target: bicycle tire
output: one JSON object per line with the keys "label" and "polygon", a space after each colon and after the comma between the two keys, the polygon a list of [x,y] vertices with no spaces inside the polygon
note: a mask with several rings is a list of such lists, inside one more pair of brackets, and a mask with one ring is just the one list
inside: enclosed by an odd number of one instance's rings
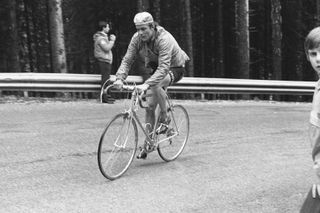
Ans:
{"label": "bicycle tire", "polygon": [[169,115],[171,116],[171,121],[168,128],[167,132],[163,135],[159,135],[158,140],[163,140],[171,135],[177,134],[177,135],[160,143],[159,144],[157,148],[158,153],[163,160],[168,162],[171,161],[175,160],[182,152],[188,140],[189,134],[190,125],[188,113],[184,107],[180,105],[173,105],[169,111]]}
{"label": "bicycle tire", "polygon": [[128,169],[133,160],[136,153],[138,141],[138,133],[137,126],[134,120],[126,113],[120,113],[113,118],[107,125],[104,130],[100,138],[97,155],[98,161],[99,169],[103,176],[110,180],[116,179],[123,175]]}

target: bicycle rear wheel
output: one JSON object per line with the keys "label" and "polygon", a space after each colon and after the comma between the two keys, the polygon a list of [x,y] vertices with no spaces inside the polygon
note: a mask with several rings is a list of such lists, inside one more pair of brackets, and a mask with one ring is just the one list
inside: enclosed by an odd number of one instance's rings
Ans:
{"label": "bicycle rear wheel", "polygon": [[136,124],[134,120],[128,116],[128,113],[122,113],[115,116],[108,124],[102,134],[100,140],[98,150],[98,162],[99,168],[103,176],[111,180],[113,180],[119,177],[125,173],[131,164],[136,152],[138,140],[138,132]]}
{"label": "bicycle rear wheel", "polygon": [[162,142],[160,142],[157,149],[160,156],[164,161],[171,161],[176,159],[182,152],[187,142],[189,135],[189,118],[188,114],[186,110],[183,106],[179,105],[175,105],[169,110],[169,114],[171,119],[168,129],[165,134],[158,135],[158,141],[165,140]]}

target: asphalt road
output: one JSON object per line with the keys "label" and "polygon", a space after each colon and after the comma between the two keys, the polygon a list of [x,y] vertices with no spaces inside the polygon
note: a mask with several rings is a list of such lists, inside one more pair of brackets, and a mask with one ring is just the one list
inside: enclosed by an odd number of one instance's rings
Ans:
{"label": "asphalt road", "polygon": [[16,102],[0,104],[0,212],[8,213],[13,212],[36,212],[70,212],[96,213],[105,212],[120,213],[125,212],[180,213],[263,212],[267,213],[278,212],[298,212],[308,189],[315,180],[310,154],[311,149],[307,136],[307,125],[311,103],[236,102],[200,102],[190,101],[178,102],[185,106],[189,112],[191,123],[190,139],[182,155],[175,162],[165,163],[156,152],[148,156],[147,160],[135,160],[125,175],[114,181],[107,180],[99,173],[96,157],[97,148],[100,135],[107,121],[122,108],[123,104],[119,103],[112,105],[103,104],[93,101],[59,102]]}

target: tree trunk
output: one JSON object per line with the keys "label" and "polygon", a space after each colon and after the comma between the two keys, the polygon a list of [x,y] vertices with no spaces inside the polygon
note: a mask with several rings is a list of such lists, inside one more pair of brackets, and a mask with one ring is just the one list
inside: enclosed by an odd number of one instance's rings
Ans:
{"label": "tree trunk", "polygon": [[[299,42],[297,42],[297,50],[299,51],[296,51],[296,80],[301,81],[303,80],[303,61],[305,58],[305,54],[303,50],[304,48],[303,41]],[[303,34],[302,12],[303,4],[303,0],[297,0],[298,8],[297,6],[296,15],[296,19],[295,17],[296,23],[296,31],[298,35],[301,35]],[[301,101],[303,96],[299,95],[294,99],[300,101]],[[301,40],[300,39],[299,36],[297,36],[297,41]]]}
{"label": "tree trunk", "polygon": [[223,77],[224,77],[224,42],[223,23],[223,2],[224,1],[220,0],[218,2],[218,40],[217,44],[218,54],[218,64],[216,77],[220,78]]}
{"label": "tree trunk", "polygon": [[186,42],[185,50],[189,57],[190,57],[190,61],[188,63],[186,68],[187,70],[187,76],[193,77],[194,75],[193,53],[192,31],[192,24],[191,15],[190,4],[190,0],[182,0],[182,2],[184,14],[182,15],[183,19],[183,25],[185,29],[185,38],[185,44]]}
{"label": "tree trunk", "polygon": [[137,0],[137,11],[139,12],[148,11],[149,9],[149,1],[147,0]]}
{"label": "tree trunk", "polygon": [[62,14],[62,7],[61,9],[62,0],[49,0],[49,5],[50,27],[50,33],[52,52],[53,70],[54,72],[67,73],[66,58],[64,39],[63,23]]}
{"label": "tree trunk", "polygon": [[[297,49],[301,51],[297,51],[297,59],[296,63],[297,63],[296,67],[296,71],[297,79],[295,80],[302,81],[303,79],[303,60],[305,56],[303,49],[304,48],[303,43],[303,41],[299,42],[296,43],[298,43],[298,47]],[[297,0],[298,8],[296,12],[297,15],[296,20],[296,30],[299,36],[303,34],[303,29],[302,31],[303,26],[302,21],[302,13],[301,9],[303,8],[303,1],[301,0]],[[297,38],[297,41],[299,41],[299,38]]]}
{"label": "tree trunk", "polygon": [[24,15],[26,26],[26,34],[27,40],[26,38],[27,45],[26,45],[27,47],[25,51],[28,56],[28,59],[29,69],[26,71],[30,72],[34,72],[34,66],[33,68],[34,61],[32,53],[32,45],[30,29],[30,25],[29,21],[30,17],[28,5],[26,0],[23,1],[24,11]]}
{"label": "tree trunk", "polygon": [[[202,77],[206,77],[205,64],[205,45],[206,47],[205,38],[205,30],[201,30],[205,28],[205,17],[203,12],[202,11],[199,17],[201,21],[200,24],[201,28],[200,28],[200,32],[197,33],[199,33],[198,37],[200,40],[200,58],[200,69],[201,70],[197,71],[200,75]],[[204,11],[205,8],[204,4],[206,3],[203,1],[199,4],[201,4],[201,10]]]}
{"label": "tree trunk", "polygon": [[7,68],[8,72],[19,72],[21,71],[20,67],[19,52],[19,41],[17,25],[16,8],[16,0],[8,0],[7,3],[9,15],[8,20],[8,39],[9,37],[7,49],[8,66]]}
{"label": "tree trunk", "polygon": [[248,0],[237,0],[235,3],[235,14],[236,22],[235,20],[236,36],[236,43],[238,52],[237,53],[238,68],[239,68],[237,77],[244,79],[249,79],[250,61],[249,35],[249,4]]}
{"label": "tree trunk", "polygon": [[160,25],[161,23],[161,7],[160,0],[153,0],[153,14],[155,21],[157,21]]}
{"label": "tree trunk", "polygon": [[[47,18],[46,20],[48,28],[48,33],[49,37],[51,35],[50,24],[50,8],[49,1],[51,0],[47,0],[46,3],[46,11],[48,15],[46,16]],[[50,39],[49,40],[49,55],[51,56],[48,56],[52,59],[53,58],[53,54],[52,47]],[[53,69],[53,60],[50,60],[49,68],[50,72],[54,72]]]}
{"label": "tree trunk", "polygon": [[272,46],[273,52],[272,50],[273,68],[273,74],[272,78],[277,80],[281,80],[282,76],[282,70],[281,66],[282,54],[281,46],[282,42],[282,32],[281,25],[282,21],[281,14],[281,7],[280,0],[271,0],[271,9],[272,39]]}
{"label": "tree trunk", "polygon": [[[266,35],[264,41],[264,62],[263,67],[264,71],[262,73],[262,79],[269,79],[271,75],[272,68],[272,62],[271,58],[272,54],[272,48],[269,41],[271,41],[272,32],[271,21],[271,17],[269,16],[265,16],[265,21],[264,25],[265,29],[265,33],[264,34]],[[268,13],[272,10],[271,9],[269,0],[264,0],[265,14],[270,14]]]}
{"label": "tree trunk", "polygon": [[317,11],[316,12],[317,22],[317,26],[319,26],[320,24],[320,0],[316,0],[316,5]]}
{"label": "tree trunk", "polygon": [[32,54],[36,55],[35,56],[35,62],[34,71],[37,72],[41,72],[40,54],[40,42],[39,29],[37,22],[37,16],[36,18],[37,13],[35,11],[34,5],[33,8],[31,10],[32,30],[33,29],[31,34],[33,38],[33,42],[34,46],[32,50]]}

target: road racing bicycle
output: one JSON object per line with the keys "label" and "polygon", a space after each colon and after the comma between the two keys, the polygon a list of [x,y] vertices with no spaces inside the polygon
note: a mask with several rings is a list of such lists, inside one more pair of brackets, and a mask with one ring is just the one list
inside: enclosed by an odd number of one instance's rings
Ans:
{"label": "road racing bicycle", "polygon": [[[122,90],[129,91],[130,97],[130,103],[127,109],[113,117],[107,124],[100,138],[97,155],[99,168],[103,176],[111,180],[117,179],[127,171],[135,156],[137,149],[142,149],[142,147],[138,147],[138,126],[142,131],[143,135],[147,145],[144,149],[149,153],[156,150],[161,158],[165,161],[168,162],[175,160],[182,152],[188,140],[190,127],[189,118],[187,111],[182,105],[173,104],[168,95],[166,97],[168,114],[172,120],[167,127],[165,132],[159,132],[159,107],[157,105],[155,126],[153,124],[153,130],[148,134],[146,130],[146,126],[151,124],[144,124],[141,122],[137,112],[142,108],[146,108],[145,104],[146,94],[140,94],[135,85],[124,85]],[[112,84],[105,89],[101,88],[101,96],[115,89]]]}

